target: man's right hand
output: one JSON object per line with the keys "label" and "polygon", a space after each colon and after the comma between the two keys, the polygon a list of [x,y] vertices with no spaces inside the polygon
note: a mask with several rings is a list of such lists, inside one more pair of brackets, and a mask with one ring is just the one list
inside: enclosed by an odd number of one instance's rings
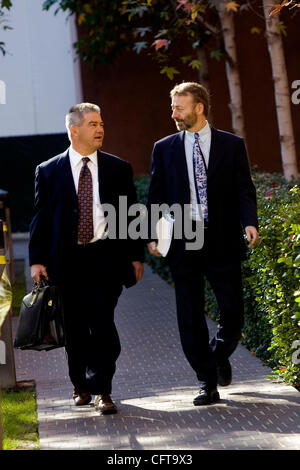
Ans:
{"label": "man's right hand", "polygon": [[161,257],[161,253],[157,250],[157,243],[153,241],[154,242],[151,242],[147,244],[148,250],[150,254],[155,256],[157,257]]}
{"label": "man's right hand", "polygon": [[43,275],[47,280],[49,279],[48,276],[46,269],[44,265],[36,264],[35,264],[31,266],[31,276],[35,282],[39,282],[40,280],[40,275]]}

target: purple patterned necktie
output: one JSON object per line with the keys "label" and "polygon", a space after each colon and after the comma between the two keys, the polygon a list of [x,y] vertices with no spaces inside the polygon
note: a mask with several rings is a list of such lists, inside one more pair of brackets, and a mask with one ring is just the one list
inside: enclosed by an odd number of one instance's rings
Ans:
{"label": "purple patterned necktie", "polygon": [[196,184],[196,188],[198,192],[199,198],[199,202],[201,207],[202,215],[205,221],[209,220],[208,219],[208,213],[207,190],[207,176],[205,164],[203,155],[200,147],[199,140],[199,133],[194,133],[195,140],[193,150],[193,161],[195,173]]}
{"label": "purple patterned necktie", "polygon": [[93,189],[92,176],[87,164],[90,159],[87,157],[82,157],[83,165],[80,172],[78,190],[78,204],[79,210],[78,233],[78,239],[81,243],[86,244],[92,239],[94,235],[93,222]]}

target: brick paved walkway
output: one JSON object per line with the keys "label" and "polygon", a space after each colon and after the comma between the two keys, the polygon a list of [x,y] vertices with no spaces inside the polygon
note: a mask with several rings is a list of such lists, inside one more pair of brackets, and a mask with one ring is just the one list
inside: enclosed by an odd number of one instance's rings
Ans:
{"label": "brick paved walkway", "polygon": [[[257,449],[279,450],[300,449],[300,394],[292,387],[282,383],[273,383],[265,377],[271,371],[266,367],[244,347],[240,345],[232,356],[233,382],[229,387],[219,388],[221,400],[218,404],[202,407],[193,407],[192,400],[198,391],[197,380],[182,353],[176,323],[174,290],[146,267],[145,278],[136,286],[123,292],[116,310],[116,321],[122,344],[122,350],[113,384],[113,396],[119,408],[119,414],[101,417],[91,405],[79,408],[74,407],[71,397],[72,387],[68,378],[64,349],[47,352],[16,351],[17,377],[18,381],[34,379],[36,383],[37,393],[40,445],[41,449],[153,450],[216,449],[252,450]],[[216,327],[209,321],[210,331]]]}

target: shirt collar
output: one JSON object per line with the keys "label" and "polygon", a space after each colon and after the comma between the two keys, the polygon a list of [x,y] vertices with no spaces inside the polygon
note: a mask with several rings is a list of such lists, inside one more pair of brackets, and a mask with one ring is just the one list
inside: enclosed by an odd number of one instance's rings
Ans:
{"label": "shirt collar", "polygon": [[[209,124],[207,120],[206,123],[204,127],[200,130],[197,132],[199,136],[199,141],[202,142],[202,143],[206,141],[208,137],[211,133],[211,129]],[[189,139],[193,141],[195,140],[195,135],[194,137],[195,132],[185,131],[188,138]]]}
{"label": "shirt collar", "polygon": [[[77,164],[81,163],[81,160],[84,156],[83,156],[76,151],[72,146],[70,146],[69,151],[69,155],[71,163],[74,166],[79,165]],[[98,164],[97,153],[97,149],[96,151],[91,154],[92,155],[85,156],[87,157],[97,166]]]}

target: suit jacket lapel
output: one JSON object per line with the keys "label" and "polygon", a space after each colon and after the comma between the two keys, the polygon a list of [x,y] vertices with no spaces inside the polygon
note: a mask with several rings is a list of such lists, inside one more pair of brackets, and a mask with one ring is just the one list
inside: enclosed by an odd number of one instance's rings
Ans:
{"label": "suit jacket lapel", "polygon": [[[185,203],[189,203],[190,197],[189,180],[184,141],[185,135],[185,131],[180,131],[182,132],[178,133],[172,143],[172,166],[176,171],[177,180],[172,182],[175,183],[178,191],[182,190],[182,197],[178,198]],[[174,178],[173,174],[171,177]]]}
{"label": "suit jacket lapel", "polygon": [[209,158],[209,162],[207,172],[207,176],[208,180],[210,179],[216,170],[222,159],[224,154],[224,150],[218,130],[211,126],[211,144]]}
{"label": "suit jacket lapel", "polygon": [[62,188],[66,188],[66,194],[68,194],[73,202],[77,204],[77,197],[73,176],[70,161],[69,153],[69,149],[67,149],[61,156],[58,163],[59,170],[62,180]]}
{"label": "suit jacket lapel", "polygon": [[108,161],[100,150],[99,149],[97,153],[98,161],[98,175],[99,189],[99,193],[101,204],[105,203],[110,202],[108,197],[109,189],[112,183],[112,179],[110,177],[110,168],[109,163]]}

